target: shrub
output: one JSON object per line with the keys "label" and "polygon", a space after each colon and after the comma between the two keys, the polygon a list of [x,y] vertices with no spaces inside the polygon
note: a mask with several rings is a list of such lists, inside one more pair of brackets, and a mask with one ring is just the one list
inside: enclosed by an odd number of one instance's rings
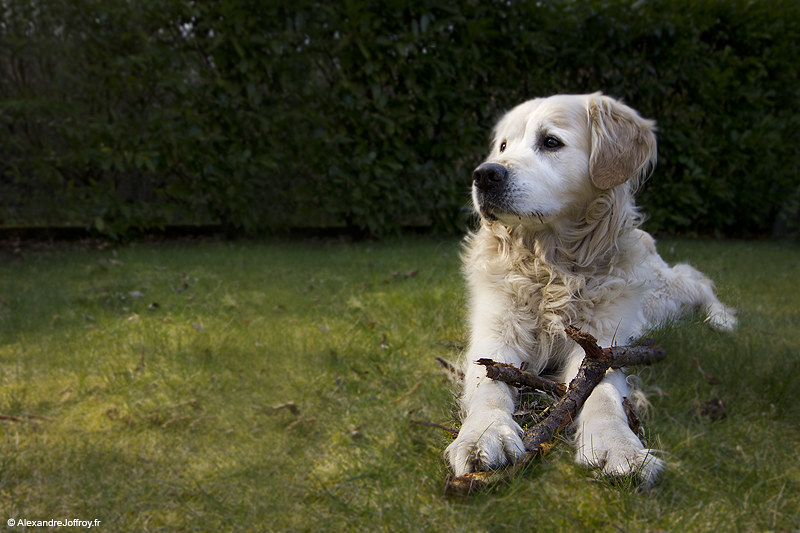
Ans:
{"label": "shrub", "polygon": [[559,92],[602,92],[621,98],[659,123],[659,168],[640,196],[649,214],[649,229],[662,232],[744,235],[769,233],[774,227],[797,228],[799,99],[794,43],[800,39],[800,7],[789,0],[768,3],[592,0],[525,2],[368,1],[214,2],[153,1],[137,7],[126,1],[68,0],[45,3],[15,0],[1,6],[0,63],[6,75],[0,79],[0,193],[4,207],[0,224],[81,224],[117,236],[175,223],[215,223],[250,232],[300,225],[342,225],[377,236],[411,223],[451,231],[463,225],[471,170],[485,153],[491,125],[502,111],[527,98]]}

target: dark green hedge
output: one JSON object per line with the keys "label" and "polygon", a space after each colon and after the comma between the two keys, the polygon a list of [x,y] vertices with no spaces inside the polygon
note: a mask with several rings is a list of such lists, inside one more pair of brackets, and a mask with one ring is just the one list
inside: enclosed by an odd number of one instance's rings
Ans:
{"label": "dark green hedge", "polygon": [[2,3],[0,31],[0,224],[81,224],[118,237],[168,224],[217,223],[248,233],[291,226],[342,225],[379,235],[413,223],[452,231],[464,224],[471,170],[486,153],[491,125],[502,111],[530,97],[561,92],[603,92],[621,98],[659,123],[659,167],[640,197],[650,216],[648,227],[654,231],[742,236],[797,229],[800,198],[800,87],[797,46],[800,41],[800,9],[794,0],[764,2],[675,0],[637,1],[356,1],[230,2],[63,0],[48,2],[12,0]]}

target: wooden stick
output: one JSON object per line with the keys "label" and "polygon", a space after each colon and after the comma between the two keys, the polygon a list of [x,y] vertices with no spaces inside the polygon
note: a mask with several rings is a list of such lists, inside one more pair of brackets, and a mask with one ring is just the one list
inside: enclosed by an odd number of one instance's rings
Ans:
{"label": "wooden stick", "polygon": [[555,381],[543,378],[537,375],[515,367],[511,364],[496,362],[491,359],[481,358],[475,362],[486,367],[487,377],[497,381],[501,381],[519,387],[525,386],[544,391],[553,393],[560,397],[566,393],[567,389],[567,385]]}
{"label": "wooden stick", "polygon": [[412,419],[411,418],[410,423],[423,426],[435,428],[446,432],[454,436],[458,435],[458,430],[453,429],[442,425],[431,422],[424,421],[420,420]]}

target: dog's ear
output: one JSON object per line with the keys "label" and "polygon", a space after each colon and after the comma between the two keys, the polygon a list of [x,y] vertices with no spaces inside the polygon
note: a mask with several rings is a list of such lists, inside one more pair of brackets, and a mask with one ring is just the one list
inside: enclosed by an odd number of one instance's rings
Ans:
{"label": "dog's ear", "polygon": [[632,178],[638,179],[651,171],[655,167],[656,155],[655,122],[642,118],[633,109],[609,97],[594,93],[590,98],[588,105],[588,111],[591,134],[591,152],[589,164],[589,175],[595,186],[601,189],[609,189],[625,182]]}

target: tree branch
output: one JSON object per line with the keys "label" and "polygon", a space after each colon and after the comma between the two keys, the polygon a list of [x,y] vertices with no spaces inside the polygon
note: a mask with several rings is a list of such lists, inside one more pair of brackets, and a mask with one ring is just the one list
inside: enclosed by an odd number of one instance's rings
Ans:
{"label": "tree branch", "polygon": [[482,358],[475,362],[486,367],[487,377],[502,382],[519,387],[525,386],[562,396],[566,393],[567,389],[566,385],[555,381],[543,378],[537,375],[515,367],[509,364],[496,362],[491,359]]}
{"label": "tree branch", "polygon": [[[635,346],[624,346],[608,348],[602,350],[610,355],[610,367],[615,369],[629,366],[648,365],[663,361],[666,357],[666,350],[654,344],[644,344]],[[646,340],[652,342],[649,338]]]}

